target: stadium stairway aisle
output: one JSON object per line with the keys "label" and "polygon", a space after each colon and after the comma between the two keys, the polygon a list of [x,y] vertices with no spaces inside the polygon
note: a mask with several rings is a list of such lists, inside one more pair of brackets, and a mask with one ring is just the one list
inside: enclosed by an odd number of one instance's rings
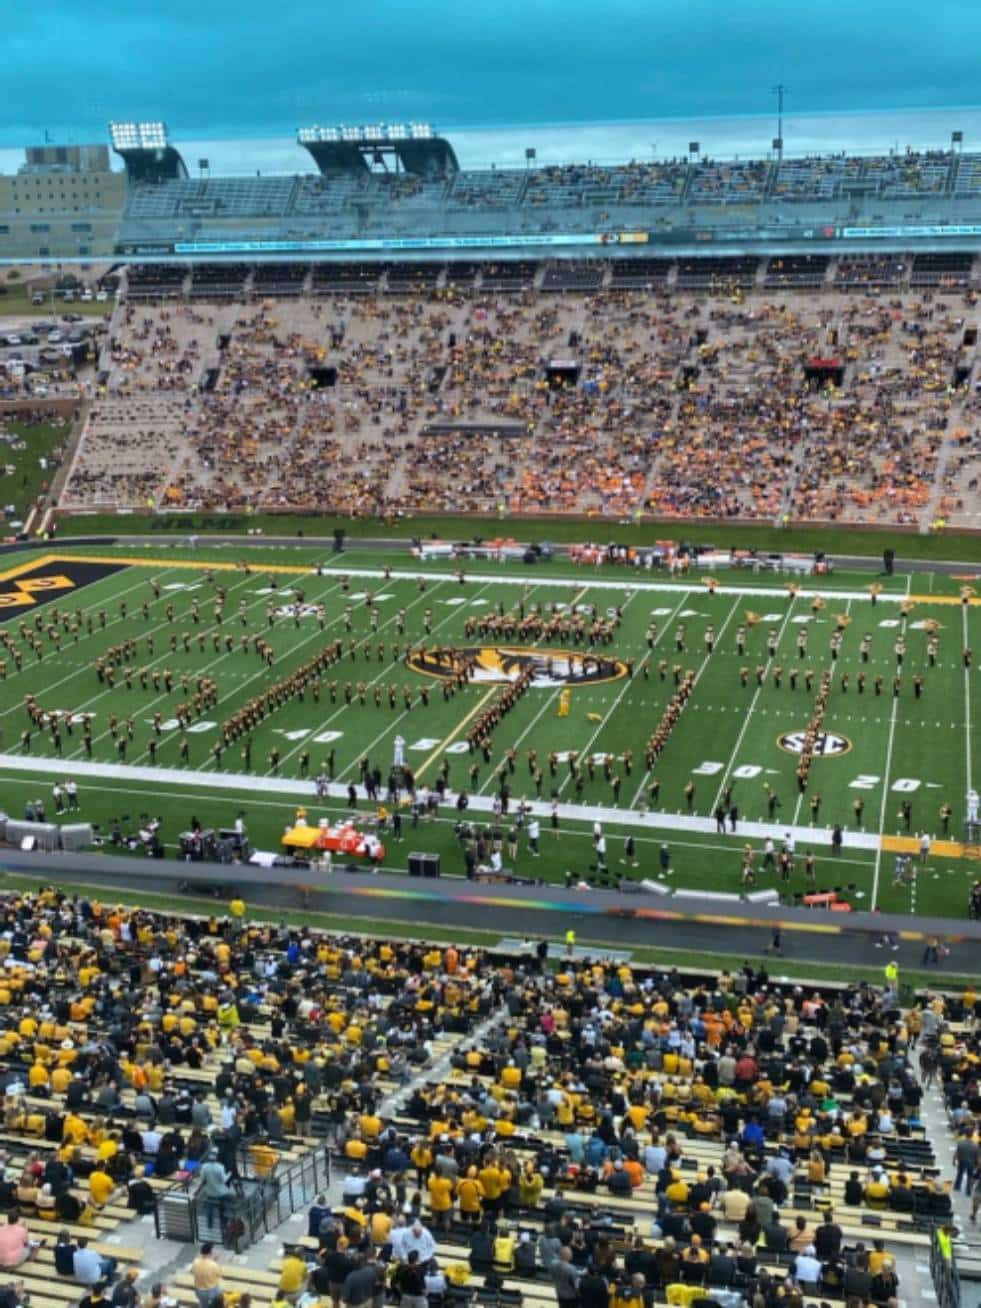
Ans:
{"label": "stadium stairway aisle", "polygon": [[[218,1248],[218,1260],[231,1269],[267,1272],[272,1262],[281,1255],[283,1243],[297,1243],[307,1234],[308,1214],[305,1208],[293,1214],[272,1234],[265,1236],[244,1253],[237,1255]],[[397,1116],[416,1087],[449,1074],[451,1056],[456,1046],[455,1041],[435,1062],[423,1068],[403,1085],[386,1096],[380,1103],[377,1111],[383,1120]],[[177,1255],[171,1254],[164,1271],[172,1279],[187,1269],[198,1251],[194,1244],[176,1245]],[[468,1043],[482,1038],[507,1015],[502,1005],[493,1011],[466,1036]],[[332,1169],[331,1183],[326,1193],[331,1207],[341,1207],[344,1174],[343,1167],[337,1166]],[[130,1227],[120,1229],[124,1243],[129,1243],[132,1235]],[[141,1287],[159,1278],[155,1275],[141,1282]],[[161,1242],[173,1247],[173,1241]]]}

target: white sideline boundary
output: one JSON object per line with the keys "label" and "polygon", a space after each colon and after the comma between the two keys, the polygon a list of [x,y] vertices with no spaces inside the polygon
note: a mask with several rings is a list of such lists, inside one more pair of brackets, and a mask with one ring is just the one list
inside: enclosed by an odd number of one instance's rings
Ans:
{"label": "white sideline boundary", "polygon": [[[314,781],[228,772],[116,764],[23,755],[0,754],[0,771],[43,774],[59,778],[70,776],[80,781],[84,778],[119,781],[135,781],[163,786],[245,793],[259,786],[264,794],[278,795],[308,806],[317,799]],[[568,803],[558,804],[559,819],[589,823],[594,821],[655,831],[717,834],[715,818],[663,812],[643,813],[624,808]],[[780,840],[787,831],[793,833],[799,848],[810,846],[831,847],[831,829],[806,826],[739,820],[736,837]],[[881,839],[873,833],[844,831],[843,849],[877,851]],[[493,796],[471,796],[467,813],[493,813]],[[526,800],[530,811],[544,821],[543,837],[551,811],[549,800]],[[347,785],[335,781],[327,786],[331,799],[347,799]],[[367,810],[361,807],[356,813],[363,817]]]}

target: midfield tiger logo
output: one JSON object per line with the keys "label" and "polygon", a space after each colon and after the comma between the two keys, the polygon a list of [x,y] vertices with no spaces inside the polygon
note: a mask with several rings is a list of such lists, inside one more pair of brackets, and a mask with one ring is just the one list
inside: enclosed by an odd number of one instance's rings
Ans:
{"label": "midfield tiger logo", "polygon": [[509,646],[479,646],[444,652],[443,657],[429,651],[410,657],[409,666],[423,674],[443,678],[454,676],[453,660],[447,656],[452,654],[476,659],[476,668],[472,681],[476,684],[514,682],[522,669],[530,664],[533,669],[532,686],[538,688],[599,684],[620,679],[627,675],[626,663],[617,658],[585,651],[552,650]]}

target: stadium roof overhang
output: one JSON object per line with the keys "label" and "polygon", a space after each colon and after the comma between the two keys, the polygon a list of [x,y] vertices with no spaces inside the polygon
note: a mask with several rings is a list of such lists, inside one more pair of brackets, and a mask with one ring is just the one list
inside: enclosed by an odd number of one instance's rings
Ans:
{"label": "stadium roof overhang", "polygon": [[109,123],[109,128],[113,149],[124,161],[129,179],[136,182],[152,182],[188,178],[188,171],[180,153],[169,142],[166,124],[159,122],[114,122]]}
{"label": "stadium roof overhang", "polygon": [[390,159],[406,173],[422,177],[445,177],[460,171],[454,149],[448,141],[435,135],[429,126],[416,124],[403,127],[348,127],[328,128],[314,127],[299,129],[297,142],[309,151],[322,175],[356,174],[366,172],[378,165],[387,168]]}

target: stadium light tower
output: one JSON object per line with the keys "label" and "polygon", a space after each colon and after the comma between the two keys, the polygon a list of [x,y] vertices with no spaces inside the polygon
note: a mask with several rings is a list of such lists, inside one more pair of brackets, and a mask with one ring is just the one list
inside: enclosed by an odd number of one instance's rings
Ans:
{"label": "stadium light tower", "polygon": [[784,84],[780,83],[772,89],[777,98],[777,110],[778,114],[777,135],[773,143],[778,155],[778,162],[782,163],[783,155],[783,125],[784,99],[787,89]]}
{"label": "stadium light tower", "polygon": [[109,131],[112,148],[124,159],[129,179],[137,181],[160,181],[188,176],[186,165],[178,152],[170,143],[166,124],[161,121],[114,121],[109,122]]}

